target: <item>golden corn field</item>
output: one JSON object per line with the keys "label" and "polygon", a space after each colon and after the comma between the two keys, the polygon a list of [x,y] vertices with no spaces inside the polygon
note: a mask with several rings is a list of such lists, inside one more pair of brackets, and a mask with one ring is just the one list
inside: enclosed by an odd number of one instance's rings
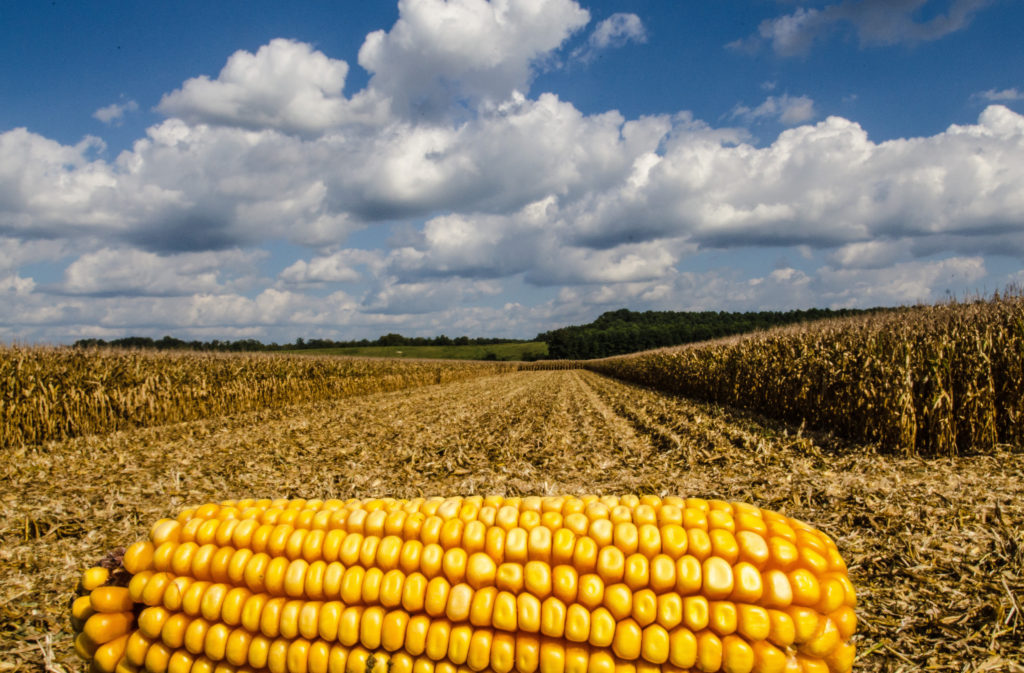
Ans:
{"label": "golden corn field", "polygon": [[907,309],[899,312],[774,330],[752,337],[586,362],[582,366],[604,374],[657,389],[752,410],[859,441],[877,443],[884,451],[935,456],[989,451],[999,442],[1020,444],[1024,430],[1024,298],[1015,296],[996,300]]}
{"label": "golden corn field", "polygon": [[[475,495],[626,494],[693,497],[751,504],[805,522],[834,539],[857,593],[854,671],[1023,671],[1024,662],[1024,450],[1020,441],[1022,312],[1020,300],[1009,299],[765,333],[756,337],[598,362],[517,365],[429,361],[402,362],[277,356],[175,355],[7,347],[2,352],[2,465],[0,469],[0,673],[75,673],[88,670],[74,652],[69,605],[82,572],[112,551],[145,537],[155,521],[201,503],[248,498],[330,499]],[[644,381],[646,388],[600,374],[590,368]]]}
{"label": "golden corn field", "polygon": [[0,445],[35,444],[50,440],[260,409],[274,405],[291,404],[450,382],[515,369],[510,363],[406,361],[253,354],[208,354],[42,348],[0,348]]}

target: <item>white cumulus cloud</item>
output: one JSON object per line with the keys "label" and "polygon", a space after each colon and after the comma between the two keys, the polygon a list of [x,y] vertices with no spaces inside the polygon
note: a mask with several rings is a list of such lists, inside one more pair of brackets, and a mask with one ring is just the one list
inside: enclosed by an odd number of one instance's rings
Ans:
{"label": "white cumulus cloud", "polygon": [[1014,87],[1000,90],[994,89],[989,89],[985,91],[975,93],[972,97],[978,100],[982,100],[992,102],[1004,102],[1024,100],[1024,91],[1018,89]]}
{"label": "white cumulus cloud", "polygon": [[727,47],[754,52],[767,43],[777,55],[790,56],[806,53],[815,41],[839,29],[848,28],[856,34],[862,46],[879,46],[916,43],[936,40],[968,27],[976,14],[990,4],[993,0],[952,0],[945,11],[922,21],[918,19],[922,9],[934,0],[846,0],[827,4],[820,8],[799,7],[791,13],[763,21],[759,26],[756,34],[730,43]]}
{"label": "white cumulus cloud", "polygon": [[390,30],[370,32],[359,52],[359,64],[372,73],[371,88],[391,98],[398,113],[415,118],[433,119],[449,115],[454,107],[465,103],[473,107],[482,102],[501,103],[515,91],[526,92],[531,82],[533,66],[589,21],[589,13],[571,0],[399,0],[400,18]]}
{"label": "white cumulus cloud", "polygon": [[127,112],[135,112],[138,108],[138,104],[133,100],[128,100],[122,103],[114,103],[98,109],[93,113],[93,117],[106,124],[115,125],[120,124]]}
{"label": "white cumulus cloud", "polygon": [[732,110],[731,117],[741,119],[749,123],[758,121],[762,119],[774,119],[787,126],[793,126],[812,120],[817,114],[814,107],[814,101],[809,97],[804,95],[795,97],[784,94],[780,96],[769,96],[760,104],[754,108],[738,105]]}
{"label": "white cumulus cloud", "polygon": [[330,58],[304,43],[286,39],[275,39],[255,52],[239,51],[230,57],[215,80],[204,75],[187,80],[181,88],[163,96],[157,109],[164,114],[179,117],[190,123],[207,123],[255,129],[275,129],[290,133],[315,134],[347,122],[374,122],[382,113],[381,104],[368,92],[349,100],[342,93],[348,70],[347,62]]}

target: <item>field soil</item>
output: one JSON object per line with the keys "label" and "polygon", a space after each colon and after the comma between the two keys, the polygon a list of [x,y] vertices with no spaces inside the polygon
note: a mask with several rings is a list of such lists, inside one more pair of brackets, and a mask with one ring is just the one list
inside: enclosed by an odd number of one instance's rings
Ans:
{"label": "field soil", "polygon": [[323,498],[489,494],[671,494],[750,502],[804,520],[833,536],[846,560],[859,597],[856,671],[1024,671],[1024,451],[1003,445],[987,455],[923,460],[879,455],[869,446],[854,445],[748,414],[652,392],[584,371],[523,371],[466,381],[166,425],[6,451],[0,470],[0,672],[85,670],[73,653],[67,606],[80,572],[113,549],[143,537],[154,520],[193,504],[249,496]]}

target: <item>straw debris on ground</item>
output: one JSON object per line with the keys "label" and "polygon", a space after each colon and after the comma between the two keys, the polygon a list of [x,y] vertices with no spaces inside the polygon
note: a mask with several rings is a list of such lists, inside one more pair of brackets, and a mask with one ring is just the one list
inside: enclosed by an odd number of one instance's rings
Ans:
{"label": "straw debris on ground", "polygon": [[927,459],[879,453],[875,447],[802,432],[799,427],[622,383],[585,370],[515,372],[333,400],[299,404],[7,448],[0,471],[0,671],[67,673],[84,670],[72,651],[67,605],[80,572],[113,549],[141,538],[155,520],[191,504],[248,496],[326,498],[476,494],[633,493],[674,494],[750,502],[798,518],[826,531],[838,544],[859,594],[856,671],[1024,671],[1024,460],[1022,448],[999,443],[986,453]]}

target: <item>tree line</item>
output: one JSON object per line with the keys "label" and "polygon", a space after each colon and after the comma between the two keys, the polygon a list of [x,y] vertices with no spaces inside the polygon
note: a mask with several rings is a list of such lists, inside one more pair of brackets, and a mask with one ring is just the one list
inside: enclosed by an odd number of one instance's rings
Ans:
{"label": "tree line", "polygon": [[590,324],[564,327],[539,334],[537,340],[547,342],[549,359],[588,359],[605,357],[663,347],[679,345],[750,332],[777,326],[829,318],[845,317],[882,309],[820,309],[748,312],[690,312],[656,311],[636,312],[625,309],[606,312]]}
{"label": "tree line", "polygon": [[73,345],[78,348],[89,348],[102,347],[167,350],[223,351],[232,352],[273,351],[383,346],[384,347],[430,346],[492,345],[511,342],[522,343],[526,340],[499,338],[472,338],[465,336],[451,338],[442,334],[436,337],[408,337],[390,332],[374,340],[367,339],[343,341],[320,338],[309,339],[297,338],[294,343],[280,344],[276,342],[265,344],[255,339],[197,341],[187,341],[170,336],[165,336],[159,339],[136,336],[107,340],[96,338],[79,339]]}
{"label": "tree line", "polygon": [[[589,324],[563,327],[539,334],[534,340],[546,342],[548,351],[547,359],[592,359],[746,333],[778,326],[829,318],[838,318],[887,309],[814,309],[803,310],[746,312],[690,312],[656,311],[636,312],[625,309],[606,312]],[[223,351],[231,352],[276,351],[362,347],[454,346],[489,345],[504,343],[526,343],[521,339],[495,338],[448,337],[443,334],[435,337],[409,337],[390,332],[374,340],[367,339],[343,341],[320,338],[306,339],[299,337],[292,344],[264,343],[253,338],[236,340],[187,341],[169,336],[158,339],[137,336],[108,340],[94,338],[80,339],[73,344],[78,348],[109,347],[166,350]]]}

